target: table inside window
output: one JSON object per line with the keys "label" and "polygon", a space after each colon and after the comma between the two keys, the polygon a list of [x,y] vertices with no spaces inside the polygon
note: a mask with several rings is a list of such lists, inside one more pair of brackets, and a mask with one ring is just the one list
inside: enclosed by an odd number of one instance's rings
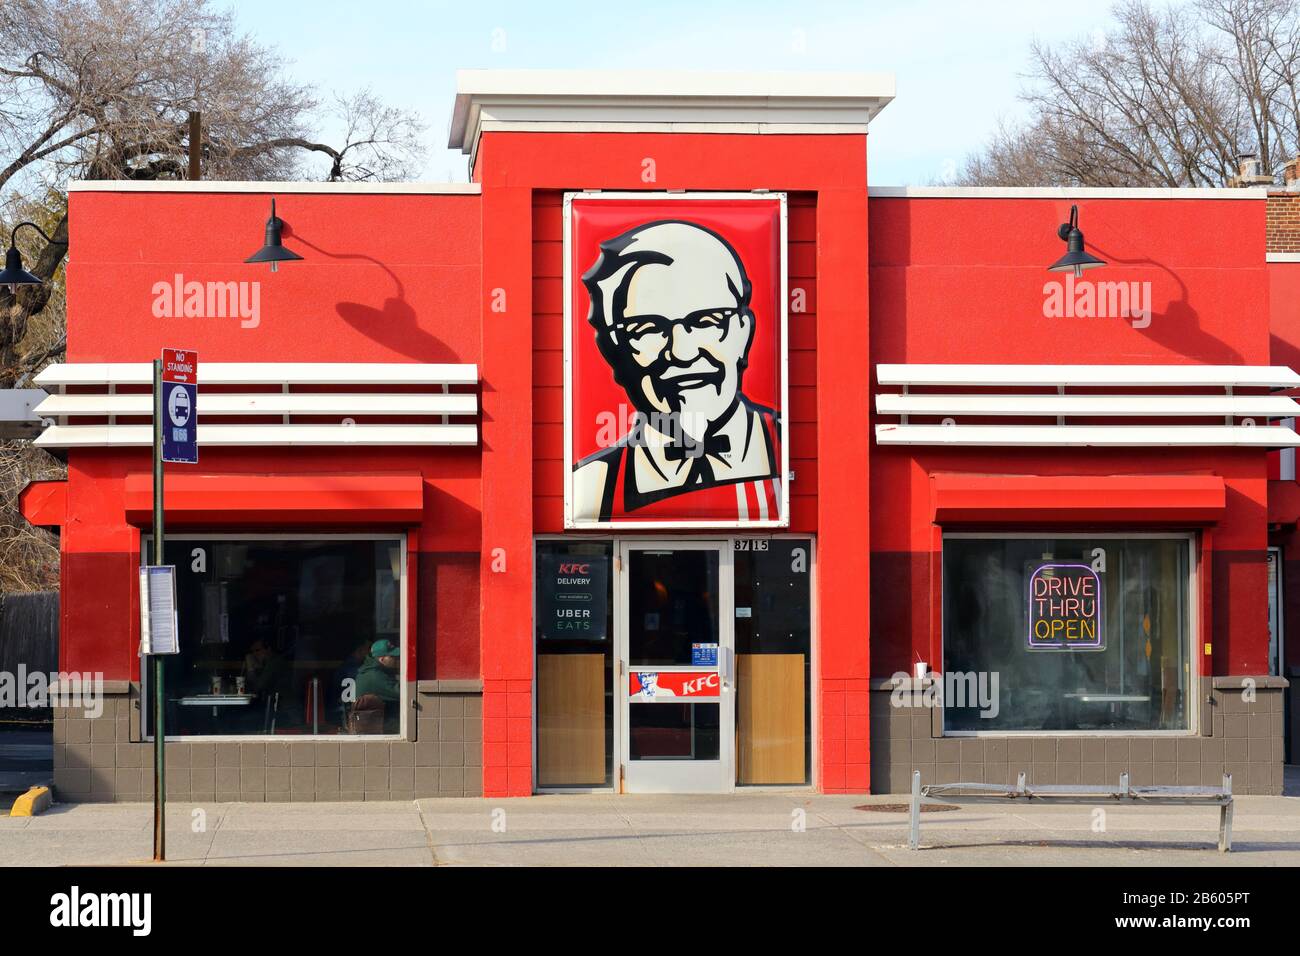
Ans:
{"label": "table inside window", "polygon": [[177,702],[182,706],[212,706],[212,717],[217,717],[219,712],[218,708],[225,706],[246,706],[251,704],[256,695],[250,694],[199,694],[179,698]]}

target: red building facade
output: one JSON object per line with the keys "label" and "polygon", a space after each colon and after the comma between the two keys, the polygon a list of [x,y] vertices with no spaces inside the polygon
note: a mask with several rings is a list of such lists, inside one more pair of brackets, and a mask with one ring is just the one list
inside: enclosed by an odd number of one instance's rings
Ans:
{"label": "red building facade", "polygon": [[[1268,547],[1289,545],[1283,465],[1297,377],[1280,348],[1279,266],[1266,261],[1264,192],[1251,190],[928,190],[868,188],[867,124],[892,99],[892,79],[872,76],[724,76],[465,73],[451,134],[473,171],[469,185],[80,184],[71,192],[68,361],[43,373],[45,446],[68,458],[67,482],[29,486],[22,503],[32,523],[59,528],[63,553],[62,670],[103,673],[108,696],[102,717],[61,710],[56,718],[56,786],[67,799],[142,799],[148,792],[149,704],[138,651],[138,569],[150,531],[148,363],[165,346],[198,351],[200,464],[167,468],[167,562],[178,566],[183,653],[168,663],[169,789],[190,799],[349,799],[577,791],[719,790],[765,785],[851,792],[905,790],[913,768],[928,780],[1102,782],[1127,769],[1138,783],[1199,783],[1232,771],[1238,791],[1280,793],[1287,686]],[[619,464],[598,473],[615,514],[583,522],[581,482],[573,396],[588,386],[618,404],[608,446]],[[1055,231],[1074,205],[1101,268],[1078,278],[1045,270],[1064,251]],[[278,269],[246,265],[273,196],[297,261]],[[628,220],[585,239],[574,210],[628,202]],[[773,210],[770,236],[744,239],[725,205]],[[752,435],[768,434],[772,457],[754,466]],[[1079,599],[1034,601],[1040,586]]]}

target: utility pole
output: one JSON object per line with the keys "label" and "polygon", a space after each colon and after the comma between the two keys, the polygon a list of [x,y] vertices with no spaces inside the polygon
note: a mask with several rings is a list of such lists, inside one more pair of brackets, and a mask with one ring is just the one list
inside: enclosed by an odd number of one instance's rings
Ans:
{"label": "utility pole", "polygon": [[195,182],[201,178],[201,145],[202,141],[201,126],[201,111],[193,110],[188,113],[189,132],[188,149],[188,179]]}

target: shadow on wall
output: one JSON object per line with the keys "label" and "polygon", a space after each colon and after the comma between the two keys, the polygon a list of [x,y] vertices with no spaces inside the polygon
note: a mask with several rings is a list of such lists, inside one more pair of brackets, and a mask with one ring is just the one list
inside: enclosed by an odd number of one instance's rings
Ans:
{"label": "shadow on wall", "polygon": [[372,263],[384,271],[392,281],[393,293],[385,299],[380,307],[354,302],[338,302],[335,310],[348,324],[374,341],[410,358],[424,363],[453,363],[461,360],[446,343],[419,326],[417,314],[406,299],[405,289],[401,281],[391,269],[372,256],[358,253],[339,253],[328,251],[296,234],[286,225],[285,236],[329,259],[340,260],[360,260]]}
{"label": "shadow on wall", "polygon": [[[1200,313],[1189,304],[1187,286],[1179,275],[1164,264],[1149,258],[1123,259],[1114,256],[1094,243],[1090,243],[1098,254],[1110,264],[1137,266],[1151,266],[1167,272],[1179,286],[1180,298],[1170,302],[1163,312],[1153,311],[1148,327],[1134,329],[1140,334],[1175,353],[1209,364],[1243,364],[1243,355],[1218,337],[1201,329]],[[1104,277],[1099,277],[1097,281],[1104,281]]]}
{"label": "shadow on wall", "polygon": [[1270,364],[1281,365],[1294,369],[1300,368],[1300,346],[1278,334],[1274,331],[1270,336]]}

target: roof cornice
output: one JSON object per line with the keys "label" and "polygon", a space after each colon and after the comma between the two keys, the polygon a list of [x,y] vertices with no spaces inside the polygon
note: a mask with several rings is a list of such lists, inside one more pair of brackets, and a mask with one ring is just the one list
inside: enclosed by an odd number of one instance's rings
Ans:
{"label": "roof cornice", "polygon": [[448,145],[473,156],[482,133],[492,131],[662,131],[732,133],[865,133],[869,122],[895,97],[895,81],[890,73],[518,70],[458,71],[456,97]]}

